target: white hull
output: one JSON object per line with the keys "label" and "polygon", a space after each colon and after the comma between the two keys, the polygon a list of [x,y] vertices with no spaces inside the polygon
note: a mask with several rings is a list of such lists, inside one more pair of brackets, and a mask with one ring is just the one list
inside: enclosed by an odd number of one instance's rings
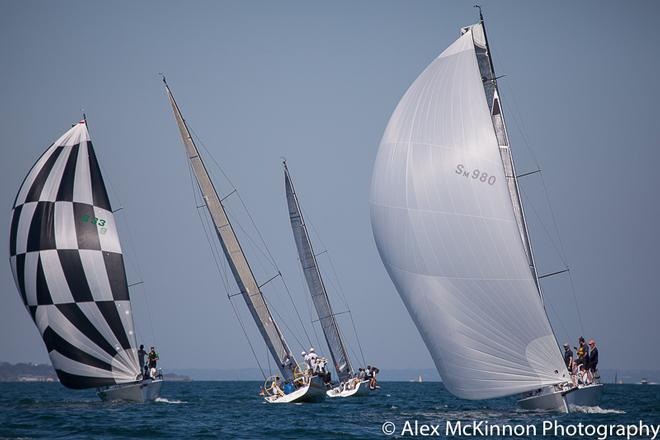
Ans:
{"label": "white hull", "polygon": [[270,403],[299,403],[306,402],[311,403],[320,402],[324,400],[326,396],[326,389],[322,379],[317,376],[313,376],[310,381],[310,383],[290,393],[280,397],[276,396],[271,396],[265,397],[265,400]]}
{"label": "white hull", "polygon": [[565,412],[570,412],[570,406],[595,406],[599,403],[603,388],[603,384],[590,384],[592,385],[581,386],[577,389],[566,391],[555,391],[554,388],[550,388],[540,394],[522,399],[518,401],[518,405],[523,409],[530,410],[549,410]]}
{"label": "white hull", "polygon": [[160,380],[150,380],[127,384],[117,385],[97,390],[97,394],[103,401],[113,401],[118,400],[136,402],[141,403],[154,400],[160,396],[160,391],[163,380],[159,379]]}
{"label": "white hull", "polygon": [[372,390],[369,386],[369,381],[365,381],[359,382],[355,388],[342,390],[338,387],[337,387],[327,391],[327,396],[331,398],[342,397],[350,397],[355,396],[359,397],[363,396],[367,396],[378,389],[378,388]]}

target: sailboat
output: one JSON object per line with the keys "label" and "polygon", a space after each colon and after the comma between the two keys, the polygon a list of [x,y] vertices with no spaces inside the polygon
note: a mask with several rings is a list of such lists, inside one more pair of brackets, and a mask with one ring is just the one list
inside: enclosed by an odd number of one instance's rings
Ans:
{"label": "sailboat", "polygon": [[[163,76],[165,86],[191,167],[206,207],[213,223],[215,231],[240,292],[268,349],[281,375],[284,385],[275,389],[264,386],[264,399],[270,403],[318,402],[325,398],[325,386],[320,376],[305,374],[298,365],[293,354],[272,315],[232,226],[221,200],[218,195],[185,121],[166,81]],[[274,383],[276,378],[265,382]]]}
{"label": "sailboat", "polygon": [[285,188],[291,226],[300,261],[312,300],[314,304],[318,317],[339,381],[339,385],[327,391],[327,397],[339,397],[362,396],[370,393],[369,380],[361,379],[356,376],[349,358],[347,350],[327,293],[300,206],[286,162],[284,161]]}
{"label": "sailboat", "polygon": [[143,378],[138,358],[132,311],[121,246],[112,209],[84,118],[54,142],[35,163],[25,178],[14,201],[10,234],[10,263],[19,294],[42,337],[59,380],[66,387],[76,389],[96,388],[98,396],[104,400],[148,401],[159,397],[162,379]]}
{"label": "sailboat", "polygon": [[372,229],[381,259],[430,352],[446,388],[456,396],[466,399],[484,399],[523,394],[518,404],[523,408],[569,411],[569,405],[595,405],[602,392],[602,384],[573,386],[546,312],[526,224],[494,70],[481,11],[480,22],[461,29],[461,35],[424,70],[407,91],[394,111],[383,135],[373,170],[370,202]]}

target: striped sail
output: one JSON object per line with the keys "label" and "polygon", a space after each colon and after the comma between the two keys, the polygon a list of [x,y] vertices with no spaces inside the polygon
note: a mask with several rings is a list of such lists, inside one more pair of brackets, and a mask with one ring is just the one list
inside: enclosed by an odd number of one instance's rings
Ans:
{"label": "striped sail", "polygon": [[299,203],[286,163],[284,163],[286,196],[289,210],[290,221],[300,261],[311,296],[338,376],[339,380],[343,382],[350,378],[353,372],[343,340],[324,285],[314,252],[302,214]]}
{"label": "striped sail", "polygon": [[448,390],[460,398],[481,399],[510,395],[566,381],[568,374],[542,303],[517,219],[475,49],[472,28],[468,29],[426,68],[406,92],[392,115],[382,138],[373,171],[370,203],[373,234],[382,260],[430,352]]}
{"label": "striped sail", "polygon": [[132,314],[120,242],[105,186],[85,122],[81,121],[50,146],[34,165],[24,180],[14,202],[10,234],[10,264],[20,296],[40,332],[61,384],[71,388],[90,388],[135,381],[140,372],[138,363]]}
{"label": "striped sail", "polygon": [[239,289],[268,349],[284,379],[289,380],[294,378],[295,359],[282,333],[273,318],[263,295],[222,204],[190,133],[183,117],[169,88],[165,82],[167,94],[180,132],[187,156],[191,164],[194,175],[207,208],[215,227],[216,233]]}

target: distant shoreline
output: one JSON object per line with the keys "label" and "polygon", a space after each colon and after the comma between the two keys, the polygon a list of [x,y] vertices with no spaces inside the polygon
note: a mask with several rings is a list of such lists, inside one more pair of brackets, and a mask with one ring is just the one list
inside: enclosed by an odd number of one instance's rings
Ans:
{"label": "distant shoreline", "polygon": [[[21,382],[25,383],[46,382],[60,382],[54,370],[50,364],[23,363],[11,364],[3,361],[0,365],[0,382]],[[192,377],[173,373],[167,373],[163,376],[167,381],[174,382],[187,382],[192,381]]]}
{"label": "distant shoreline", "polygon": [[[176,368],[170,369],[164,368],[165,380],[173,382],[186,381],[262,381],[263,377],[259,369],[254,368],[232,369],[197,368]],[[12,364],[5,362],[0,362],[0,382],[57,382],[58,378],[50,364],[22,363]],[[378,379],[383,382],[432,382],[441,383],[442,381],[438,373],[435,369],[424,368],[420,369],[390,369],[382,368]],[[604,369],[600,371],[603,383],[613,384],[615,377],[625,384],[640,384],[643,378],[650,384],[660,383],[660,370],[618,370]]]}

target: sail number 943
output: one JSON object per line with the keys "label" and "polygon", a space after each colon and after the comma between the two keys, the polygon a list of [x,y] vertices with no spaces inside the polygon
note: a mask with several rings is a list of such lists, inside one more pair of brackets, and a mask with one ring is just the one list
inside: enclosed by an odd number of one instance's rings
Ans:
{"label": "sail number 943", "polygon": [[480,170],[476,169],[470,170],[462,164],[458,164],[455,169],[455,173],[468,179],[472,179],[489,185],[493,185],[496,181],[496,177]]}

